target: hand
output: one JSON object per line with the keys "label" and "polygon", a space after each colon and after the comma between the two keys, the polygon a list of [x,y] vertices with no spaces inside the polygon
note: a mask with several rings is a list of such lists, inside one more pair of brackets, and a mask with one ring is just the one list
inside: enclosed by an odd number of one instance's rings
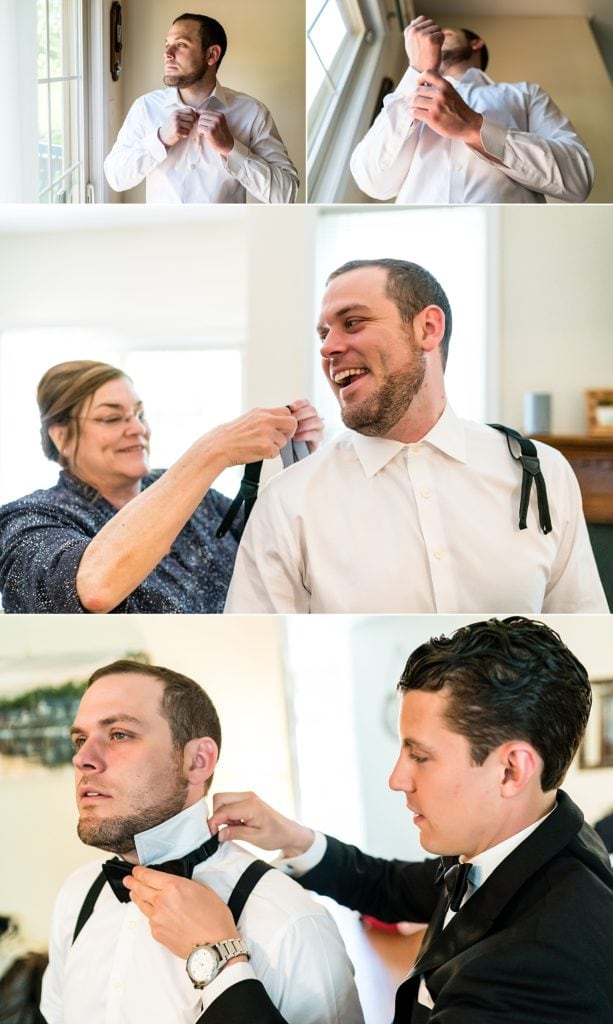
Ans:
{"label": "hand", "polygon": [[283,446],[294,436],[297,426],[297,419],[286,407],[269,409],[255,409],[227,424],[220,426],[205,437],[208,443],[212,442],[223,458],[224,466],[239,465],[264,459],[276,457]]}
{"label": "hand", "polygon": [[228,907],[211,888],[198,882],[137,865],[132,874],[124,880],[124,884],[130,891],[132,900],[148,919],[152,936],[174,954],[186,960],[194,946],[240,937]]}
{"label": "hand", "polygon": [[426,71],[420,75],[418,86],[410,101],[413,118],[426,124],[442,137],[461,139],[467,144],[477,148],[481,146],[480,131],[484,118],[467,105],[452,85],[436,72]]}
{"label": "hand", "polygon": [[234,139],[228,127],[224,114],[213,110],[205,110],[200,115],[198,121],[198,131],[201,136],[206,139],[213,148],[224,156],[227,156],[231,151],[234,145]]}
{"label": "hand", "polygon": [[180,110],[174,111],[164,124],[158,130],[158,136],[164,145],[169,148],[188,136],[197,118],[197,114],[190,108],[185,108]]}
{"label": "hand", "polygon": [[293,437],[293,441],[307,441],[310,452],[314,452],[322,441],[324,425],[323,421],[319,416],[315,407],[307,399],[300,399],[290,403],[289,408],[299,423]]}
{"label": "hand", "polygon": [[412,68],[419,72],[431,70],[437,71],[440,65],[442,44],[445,38],[440,27],[430,19],[423,16],[417,16],[404,31],[406,51]]}
{"label": "hand", "polygon": [[[286,857],[296,856],[304,852],[312,845],[314,834],[311,830],[290,819],[285,817],[265,803],[254,793],[216,793],[213,799],[213,813],[208,822],[212,835],[219,833],[220,842],[235,840],[244,840],[263,849],[272,850],[280,849]],[[220,830],[221,825],[227,826]]]}

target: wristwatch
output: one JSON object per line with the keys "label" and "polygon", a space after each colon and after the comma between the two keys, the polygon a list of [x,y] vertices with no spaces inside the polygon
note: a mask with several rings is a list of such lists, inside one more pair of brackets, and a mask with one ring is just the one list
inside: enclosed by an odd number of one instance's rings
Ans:
{"label": "wristwatch", "polygon": [[232,938],[215,943],[195,946],[188,958],[186,964],[187,973],[195,988],[199,989],[203,988],[213,980],[229,960],[241,955],[250,956],[247,946],[243,939],[237,938]]}

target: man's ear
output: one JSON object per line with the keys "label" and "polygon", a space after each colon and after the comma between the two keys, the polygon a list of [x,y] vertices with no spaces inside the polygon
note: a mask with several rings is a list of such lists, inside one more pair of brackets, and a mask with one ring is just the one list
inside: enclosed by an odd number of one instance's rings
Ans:
{"label": "man's ear", "polygon": [[221,48],[218,44],[214,44],[208,47],[207,54],[207,64],[210,66],[217,65],[220,59],[221,53]]}
{"label": "man's ear", "polygon": [[218,748],[216,743],[211,737],[203,737],[190,740],[184,747],[184,775],[190,784],[200,787],[210,778],[214,771],[218,760]]}
{"label": "man's ear", "polygon": [[540,779],[543,767],[542,759],[533,746],[525,741],[512,741],[500,747],[498,751],[501,769],[501,795],[505,797],[513,797],[526,788],[536,777],[540,785]]}
{"label": "man's ear", "polygon": [[439,345],[445,333],[445,314],[439,306],[429,305],[416,314],[413,320],[413,327],[416,341],[424,353],[434,351]]}
{"label": "man's ear", "polygon": [[478,38],[470,41],[471,49],[476,52],[482,49],[485,44],[483,39]]}

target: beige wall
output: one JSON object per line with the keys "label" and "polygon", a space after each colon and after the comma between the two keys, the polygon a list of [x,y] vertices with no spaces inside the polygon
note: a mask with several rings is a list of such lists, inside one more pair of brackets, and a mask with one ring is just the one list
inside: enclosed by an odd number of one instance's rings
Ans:
{"label": "beige wall", "polygon": [[[228,35],[228,48],[220,72],[220,81],[231,88],[248,93],[266,104],[271,111],[291,158],[296,166],[302,183],[298,201],[303,201],[305,174],[304,4],[279,0],[208,0],[207,4],[188,7],[194,13],[205,13],[221,22]],[[170,0],[129,0],[124,5],[123,97],[120,124],[134,99],[143,94],[162,87],[164,38],[173,19],[185,10]],[[125,202],[144,202],[144,183],[122,195]]]}
{"label": "beige wall", "polygon": [[[5,696],[28,689],[28,685],[84,677],[89,671],[131,651],[146,650],[154,663],[166,665],[195,678],[209,692],[219,711],[223,732],[223,751],[213,787],[218,790],[258,789],[287,813],[295,812],[282,666],[282,621],[273,617],[224,617],[160,616],[86,617],[22,617],[0,617],[0,644],[3,660],[0,695]],[[0,913],[18,916],[28,941],[44,948],[53,901],[61,883],[74,868],[99,856],[98,852],[81,844],[76,835],[72,769],[68,767],[50,771],[0,756],[0,814],[4,823],[11,823],[11,842],[2,844],[0,871]],[[40,866],[41,849],[45,857],[44,871]],[[28,663],[36,678],[26,676]]]}
{"label": "beige wall", "polygon": [[583,17],[490,17],[466,15],[457,18],[442,14],[441,19],[443,25],[469,28],[482,36],[487,42],[490,55],[488,74],[496,81],[528,81],[540,84],[569,118],[588,146],[596,171],[596,182],[588,202],[613,202],[613,152],[610,145],[611,127],[613,120],[613,87],[587,19]]}
{"label": "beige wall", "polygon": [[613,207],[557,206],[551,207],[501,209],[500,316],[500,389],[502,422],[522,426],[522,395],[526,391],[546,391],[553,395],[553,433],[585,433],[584,389],[613,388],[613,293],[610,270],[612,258]]}

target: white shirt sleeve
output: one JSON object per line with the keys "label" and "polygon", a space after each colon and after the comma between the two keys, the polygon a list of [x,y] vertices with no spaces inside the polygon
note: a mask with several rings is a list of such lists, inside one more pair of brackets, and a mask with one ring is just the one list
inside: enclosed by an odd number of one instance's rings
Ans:
{"label": "white shirt sleeve", "polygon": [[[583,202],[590,193],[594,179],[594,168],[587,149],[569,121],[552,100],[538,85],[530,84],[528,88],[529,104],[529,131],[520,131],[484,117],[480,138],[484,148],[504,166],[497,165],[509,178],[534,191],[569,202]],[[480,159],[488,159],[477,152]]]}
{"label": "white shirt sleeve", "polygon": [[275,867],[294,878],[299,878],[318,865],[325,854],[327,847],[327,841],[325,835],[319,832],[315,832],[313,841],[310,847],[305,851],[301,855],[289,858],[278,858],[273,862]]}
{"label": "white shirt sleeve", "polygon": [[253,197],[263,203],[295,203],[299,185],[298,174],[281,139],[271,114],[265,107],[260,106],[252,127],[249,148],[235,139],[233,148],[225,159],[227,171],[234,176]]}
{"label": "white shirt sleeve", "polygon": [[271,482],[262,492],[252,512],[240,543],[224,611],[231,613],[306,613],[310,611],[310,593],[304,582],[305,565],[301,552],[299,517],[288,518],[278,496],[278,490]]}
{"label": "white shirt sleeve", "polygon": [[366,135],[353,152],[350,164],[352,174],[359,188],[370,197],[381,200],[386,200],[397,196],[409,172],[423,125],[413,119],[410,108],[410,99],[417,87],[419,73],[410,67],[401,80],[395,91],[384,98],[382,110]]}
{"label": "white shirt sleeve", "polygon": [[121,192],[138,185],[151,171],[165,160],[167,155],[166,147],[159,138],[157,133],[163,122],[158,125],[152,125],[144,104],[144,98],[138,98],[130,109],[113,147],[104,162],[104,172],[110,186],[116,191]]}

